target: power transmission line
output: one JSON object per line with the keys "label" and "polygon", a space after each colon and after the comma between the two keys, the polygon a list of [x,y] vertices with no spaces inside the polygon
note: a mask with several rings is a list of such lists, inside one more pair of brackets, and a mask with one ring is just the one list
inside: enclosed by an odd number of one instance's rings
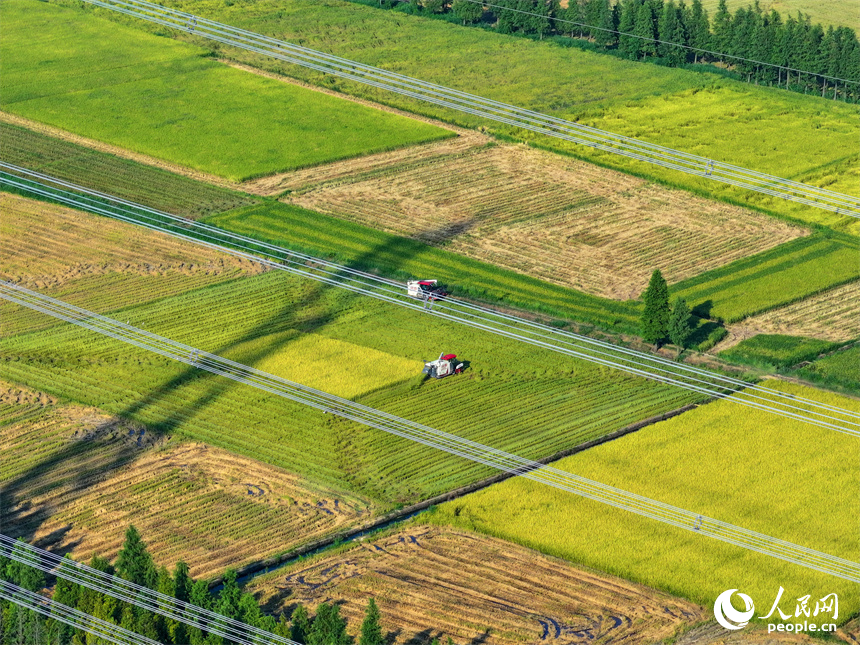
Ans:
{"label": "power transmission line", "polygon": [[[28,609],[75,628],[96,636],[101,640],[110,642],[115,645],[162,645],[161,643],[125,629],[119,626],[95,617],[36,593],[31,592],[6,581],[0,579],[0,598],[16,604],[24,609]],[[24,563],[33,566],[28,561]]]}
{"label": "power transmission line", "polygon": [[774,176],[642,141],[416,79],[321,52],[141,0],[83,0],[90,4],[111,10],[321,72],[437,105],[625,157],[786,200],[854,217],[860,217],[860,198]]}
{"label": "power transmission line", "polygon": [[91,212],[134,224],[279,270],[460,324],[601,365],[712,397],[723,398],[753,408],[860,437],[860,413],[743,381],[739,379],[544,325],[449,296],[429,307],[406,294],[402,283],[383,278],[305,254],[295,252],[196,221],[174,216],[0,161],[0,184],[25,191]]}
{"label": "power transmission line", "polygon": [[[16,562],[84,587],[159,615],[225,638],[238,645],[301,645],[292,640],[242,622],[111,575],[70,559],[64,558],[24,542],[14,540],[8,536],[0,535],[0,554]],[[146,645],[159,645],[144,638]]]}
{"label": "power transmission line", "polygon": [[[387,413],[262,371],[131,326],[9,283],[0,283],[0,298],[40,312],[207,372],[223,376],[298,403],[509,473],[683,529],[711,537],[753,551],[845,579],[860,582],[860,564],[734,525],[604,484]],[[63,567],[54,574],[62,577]],[[19,561],[29,559],[18,554]],[[14,552],[6,556],[15,560]]]}

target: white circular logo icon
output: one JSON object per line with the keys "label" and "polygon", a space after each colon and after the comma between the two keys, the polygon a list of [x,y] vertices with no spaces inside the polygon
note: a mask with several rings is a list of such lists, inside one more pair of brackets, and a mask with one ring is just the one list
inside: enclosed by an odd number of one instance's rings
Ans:
{"label": "white circular logo icon", "polygon": [[731,597],[733,593],[737,592],[737,589],[730,589],[720,594],[716,600],[714,606],[714,614],[716,619],[720,625],[727,629],[733,630],[737,630],[745,627],[755,611],[754,605],[752,599],[744,593],[738,592],[738,596],[745,602],[746,611],[739,611],[734,608],[731,603]]}

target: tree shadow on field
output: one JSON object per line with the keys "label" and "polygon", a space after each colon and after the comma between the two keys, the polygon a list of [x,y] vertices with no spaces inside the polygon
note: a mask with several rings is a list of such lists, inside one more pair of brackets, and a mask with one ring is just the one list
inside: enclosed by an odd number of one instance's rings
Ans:
{"label": "tree shadow on field", "polygon": [[[41,497],[60,486],[70,486],[75,490],[84,491],[95,478],[102,480],[113,471],[127,465],[143,454],[143,450],[130,445],[115,451],[108,459],[103,459],[104,442],[74,442],[69,443],[0,487],[0,533],[32,543],[42,527],[58,509],[46,507],[32,508],[27,499],[49,473],[61,466],[72,474],[64,480],[47,484],[38,490]],[[226,378],[205,372],[194,366],[183,365],[183,369],[172,378],[140,396],[131,404],[111,415],[131,420],[145,411],[158,418],[147,424],[147,431],[160,436],[169,436],[182,424],[205,412],[210,404],[231,388],[245,386]],[[275,313],[260,321],[238,339],[216,349],[210,353],[220,355],[253,340],[284,330],[299,329],[303,332],[319,331],[338,318],[339,312],[349,308],[362,295],[347,291],[335,307],[323,308],[324,313],[303,319],[297,314],[324,303],[323,298],[335,285],[317,282],[309,294],[299,302],[286,304]],[[388,243],[377,245],[345,265],[350,268],[373,266],[373,258],[383,253],[390,257],[414,247],[414,239],[396,237]],[[241,357],[244,364],[254,365],[279,352],[295,340],[294,336],[283,335]],[[69,528],[58,530],[38,540],[43,547],[68,553],[79,543],[63,543]],[[193,382],[204,391],[186,401],[178,413],[167,401],[176,391]],[[86,465],[100,460],[97,474]],[[290,320],[301,321],[292,326]],[[116,529],[124,533],[126,526]]]}

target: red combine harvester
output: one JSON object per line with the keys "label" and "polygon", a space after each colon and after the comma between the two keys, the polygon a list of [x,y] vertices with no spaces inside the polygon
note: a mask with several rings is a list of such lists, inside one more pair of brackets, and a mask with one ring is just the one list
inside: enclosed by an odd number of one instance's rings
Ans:
{"label": "red combine harvester", "polygon": [[440,354],[440,356],[436,361],[426,362],[422,373],[434,378],[439,379],[453,374],[457,374],[461,373],[464,367],[463,363],[457,360],[456,354]]}
{"label": "red combine harvester", "polygon": [[409,296],[428,301],[434,301],[445,297],[449,294],[444,287],[438,284],[438,280],[418,280],[407,282],[407,292]]}

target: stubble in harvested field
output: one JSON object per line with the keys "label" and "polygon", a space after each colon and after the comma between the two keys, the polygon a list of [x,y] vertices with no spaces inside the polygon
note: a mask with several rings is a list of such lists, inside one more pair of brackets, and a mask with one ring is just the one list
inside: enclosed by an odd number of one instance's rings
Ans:
{"label": "stubble in harvested field", "polygon": [[670,636],[680,627],[706,618],[706,610],[693,604],[620,579],[585,571],[511,543],[465,531],[417,525],[377,540],[364,542],[345,552],[320,558],[310,564],[300,563],[254,582],[250,590],[259,591],[270,608],[288,607],[297,601],[312,606],[326,599],[341,603],[342,614],[348,618],[352,634],[358,630],[368,597],[375,597],[382,613],[384,633],[388,631],[393,643],[424,642],[435,636],[451,636],[455,642],[477,642],[494,645],[530,643],[654,643]]}
{"label": "stubble in harvested field", "polygon": [[294,474],[200,443],[181,443],[151,434],[142,426],[84,406],[44,403],[38,394],[0,383],[0,443],[5,463],[0,479],[2,522],[13,535],[68,549],[79,559],[88,559],[94,554],[115,557],[128,524],[134,524],[145,536],[157,563],[171,565],[181,558],[189,564],[195,577],[219,575],[226,567],[238,566],[282,551],[344,525],[355,523],[371,513],[370,503],[356,495],[308,484]]}
{"label": "stubble in harvested field", "polygon": [[618,299],[634,299],[641,294],[653,269],[659,267],[670,282],[676,282],[768,249],[806,234],[803,229],[748,211],[664,188],[627,175],[520,146],[507,145],[469,151],[408,166],[391,165],[370,173],[356,170],[353,176],[299,191],[287,198],[292,203],[436,245],[531,276],[596,295]]}
{"label": "stubble in harvested field", "polygon": [[855,281],[844,285],[828,290],[795,303],[745,319],[742,324],[745,329],[763,333],[810,337],[835,341],[847,341],[860,336],[860,281]]}
{"label": "stubble in harvested field", "polygon": [[[195,288],[262,272],[261,266],[139,228],[58,206],[0,192],[0,210],[4,215],[0,221],[0,278],[45,291],[68,302],[101,312],[181,293]],[[44,316],[5,302],[0,304],[3,319],[2,336],[50,325],[51,321]]]}

